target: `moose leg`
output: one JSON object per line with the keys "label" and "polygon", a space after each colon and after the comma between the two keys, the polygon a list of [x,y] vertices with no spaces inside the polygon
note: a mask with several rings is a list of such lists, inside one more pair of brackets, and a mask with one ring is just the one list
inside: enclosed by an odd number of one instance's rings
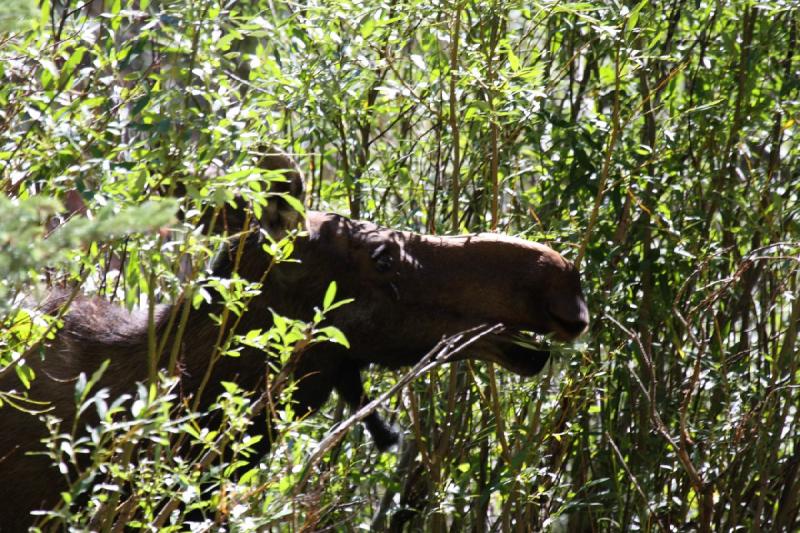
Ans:
{"label": "moose leg", "polygon": [[[335,385],[335,389],[350,407],[355,411],[363,407],[371,401],[364,391],[360,373],[360,366],[354,362],[348,361],[340,365],[338,379]],[[398,443],[400,435],[386,423],[377,412],[373,411],[364,419],[364,423],[379,450],[383,451]]]}
{"label": "moose leg", "polygon": [[294,378],[297,386],[292,395],[295,411],[298,416],[307,416],[319,410],[329,398],[336,385],[339,359],[328,353],[312,349],[302,354],[294,371]]}

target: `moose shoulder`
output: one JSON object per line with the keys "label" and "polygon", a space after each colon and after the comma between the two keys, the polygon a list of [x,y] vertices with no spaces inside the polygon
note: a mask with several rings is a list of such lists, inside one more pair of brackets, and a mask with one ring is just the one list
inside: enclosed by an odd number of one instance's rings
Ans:
{"label": "moose shoulder", "polygon": [[[304,232],[295,241],[294,261],[275,263],[263,249],[261,231],[248,231],[232,240],[215,265],[215,275],[229,277],[235,269],[245,279],[264,282],[262,293],[252,299],[236,325],[237,331],[269,328],[273,313],[310,321],[332,281],[337,282],[339,298],[353,298],[354,302],[333,310],[325,322],[342,330],[350,343],[349,349],[334,343],[317,343],[301,354],[294,368],[296,410],[302,413],[317,411],[335,389],[354,409],[367,402],[359,372],[370,363],[392,368],[415,364],[445,336],[486,324],[504,324],[504,332],[481,338],[466,356],[495,362],[518,374],[528,376],[540,372],[550,354],[518,341],[531,331],[568,341],[583,333],[589,321],[577,270],[550,247],[515,238],[492,234],[450,237],[422,235],[389,229],[329,213],[306,212]],[[76,416],[73,394],[75,380],[80,373],[91,375],[108,359],[108,366],[99,383],[113,398],[130,392],[148,377],[148,316],[130,313],[101,300],[79,297],[71,305],[63,327],[41,358],[29,361],[37,376],[28,392],[30,399],[52,405],[53,414],[70,425]],[[0,408],[0,475],[0,522],[2,529],[30,524],[29,511],[50,507],[58,500],[60,476],[44,456],[27,453],[39,449],[47,430],[39,419],[6,405]],[[238,358],[214,357],[220,326],[208,315],[219,312],[221,303],[212,301],[190,311],[186,330],[179,339],[180,391],[188,397],[201,390],[199,407],[208,407],[221,391],[221,382],[232,380],[248,391],[263,389],[269,366],[262,353],[246,347]],[[299,220],[284,200],[277,199],[264,210],[259,226],[277,236]],[[289,178],[280,192],[297,196],[303,191],[295,165],[282,155],[265,158],[260,164],[266,168],[285,168]],[[364,421],[379,448],[391,446],[398,438],[375,413]],[[171,306],[159,306],[154,330],[163,338],[176,335],[169,321]],[[19,385],[11,373],[0,376],[0,390],[12,390]],[[236,229],[250,219],[235,210],[225,221]],[[46,305],[56,310],[63,297],[55,296]],[[267,431],[269,425],[262,420],[258,430]]]}

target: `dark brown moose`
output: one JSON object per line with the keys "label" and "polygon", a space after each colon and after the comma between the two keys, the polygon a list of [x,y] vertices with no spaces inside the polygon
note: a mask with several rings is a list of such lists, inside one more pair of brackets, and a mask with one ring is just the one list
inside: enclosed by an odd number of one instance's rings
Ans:
{"label": "dark brown moose", "polygon": [[[272,313],[310,321],[332,280],[338,283],[337,298],[354,298],[354,302],[332,311],[325,321],[343,331],[350,343],[349,350],[333,343],[319,343],[302,354],[295,368],[297,412],[303,413],[318,410],[335,389],[354,409],[365,403],[359,370],[373,363],[392,369],[416,363],[445,336],[486,324],[504,324],[504,332],[484,337],[470,348],[470,357],[492,361],[526,377],[541,371],[550,353],[515,342],[524,330],[550,335],[559,340],[573,340],[587,328],[588,315],[577,270],[550,247],[497,234],[446,237],[423,235],[382,228],[371,223],[322,212],[306,212],[306,234],[295,240],[294,262],[279,262],[268,273],[262,293],[251,301],[236,329],[240,331],[270,327]],[[61,329],[44,356],[28,358],[36,373],[28,397],[52,405],[51,413],[71,428],[76,412],[74,401],[75,380],[81,372],[91,376],[105,359],[110,362],[97,387],[107,388],[111,399],[134,391],[135,384],[148,379],[148,323],[146,313],[131,313],[101,300],[81,296],[72,302]],[[19,531],[32,522],[30,511],[55,506],[64,487],[62,477],[45,456],[27,453],[41,448],[46,431],[43,421],[6,404],[0,410],[0,531]],[[220,303],[212,302],[191,311],[184,334],[179,340],[180,391],[188,396],[200,388],[220,332],[208,313],[219,313]],[[223,357],[216,362],[198,405],[208,407],[221,392],[221,381],[234,381],[248,391],[263,388],[268,367],[262,352],[246,348],[238,358]],[[237,271],[246,280],[261,280],[272,259],[263,251],[261,231],[231,238],[228,253],[222,253],[214,273],[229,277],[237,260],[234,251],[241,250]],[[279,199],[264,209],[259,228],[277,235],[298,222],[298,215]],[[281,192],[301,195],[302,183],[294,165],[283,155],[262,159],[262,167],[289,169]],[[386,449],[398,438],[375,413],[364,421],[378,446]],[[156,332],[175,337],[169,326],[170,306],[160,306],[156,318]],[[21,387],[12,371],[0,376],[0,390],[6,391]],[[230,211],[223,221],[234,228],[244,220],[240,211]],[[45,309],[57,310],[66,296],[53,296]],[[267,431],[266,422],[255,430]]]}

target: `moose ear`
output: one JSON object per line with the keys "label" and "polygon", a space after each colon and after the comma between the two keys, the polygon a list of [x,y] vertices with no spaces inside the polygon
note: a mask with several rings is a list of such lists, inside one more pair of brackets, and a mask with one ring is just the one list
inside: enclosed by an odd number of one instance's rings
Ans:
{"label": "moose ear", "polygon": [[[239,196],[221,206],[217,215],[209,211],[202,215],[199,224],[205,227],[205,231],[233,235],[252,228],[257,225],[278,241],[289,231],[298,226],[302,219],[303,176],[297,164],[289,155],[271,146],[261,145],[258,149],[249,153],[252,163],[266,172],[265,179],[269,181],[269,193],[266,205],[261,204],[260,209],[254,209],[250,202]],[[224,174],[224,164],[218,163],[209,166],[204,173],[204,179],[213,180]],[[177,190],[179,195],[186,194],[185,187],[179,183]],[[257,212],[258,220],[253,219]]]}
{"label": "moose ear", "polygon": [[256,166],[271,173],[270,197],[267,205],[262,211],[259,221],[262,228],[275,238],[280,238],[289,230],[297,227],[302,218],[302,201],[304,189],[302,172],[296,162],[287,154],[271,146],[261,146],[256,154],[258,158]]}

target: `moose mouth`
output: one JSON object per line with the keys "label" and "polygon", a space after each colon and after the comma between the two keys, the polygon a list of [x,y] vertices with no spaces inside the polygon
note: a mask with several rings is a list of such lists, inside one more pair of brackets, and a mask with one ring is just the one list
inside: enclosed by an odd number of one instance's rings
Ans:
{"label": "moose mouth", "polygon": [[550,338],[559,341],[572,341],[581,335],[588,326],[588,313],[584,304],[581,299],[579,310],[574,317],[566,318],[551,311],[544,311],[548,321],[548,326],[541,329],[537,328],[533,331],[528,331],[523,327],[510,327],[495,333],[489,334],[477,344],[475,356],[480,359],[497,363],[508,370],[522,376],[529,377],[540,373],[550,357],[551,351],[549,343]]}
{"label": "moose mouth", "polygon": [[538,374],[544,367],[550,356],[550,350],[545,341],[541,340],[540,336],[528,332],[518,331],[508,331],[500,333],[488,335],[483,342],[478,344],[475,356],[480,359],[496,363],[521,376],[528,377]]}

